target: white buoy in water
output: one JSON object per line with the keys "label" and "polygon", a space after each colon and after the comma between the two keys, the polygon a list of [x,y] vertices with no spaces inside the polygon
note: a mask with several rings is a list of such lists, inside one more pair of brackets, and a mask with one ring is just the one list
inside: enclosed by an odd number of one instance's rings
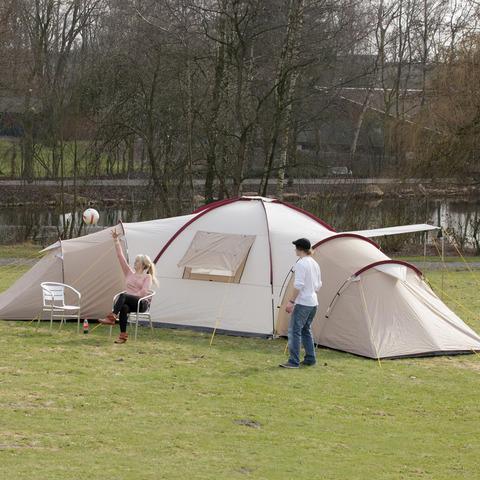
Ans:
{"label": "white buoy in water", "polygon": [[83,213],[83,222],[88,225],[96,225],[99,219],[99,215],[98,211],[92,208],[87,208]]}

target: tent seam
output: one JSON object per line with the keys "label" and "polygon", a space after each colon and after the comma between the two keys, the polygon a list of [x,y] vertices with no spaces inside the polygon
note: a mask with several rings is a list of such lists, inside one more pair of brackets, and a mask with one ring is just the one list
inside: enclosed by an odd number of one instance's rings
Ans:
{"label": "tent seam", "polygon": [[368,322],[368,326],[370,339],[375,350],[377,360],[380,360],[379,351],[372,334],[372,324],[370,315],[368,310],[368,306],[364,295],[363,282],[361,278],[359,279],[361,295],[363,303],[364,310],[366,313],[367,318]]}
{"label": "tent seam", "polygon": [[273,268],[272,249],[270,233],[269,221],[267,211],[263,200],[262,198],[261,203],[265,215],[265,219],[267,232],[267,236],[269,251],[270,275],[271,299],[272,323],[272,336],[276,335],[275,334],[275,317],[274,302],[273,279]]}
{"label": "tent seam", "polygon": [[62,268],[62,283],[66,284],[65,283],[65,276],[64,261],[64,257],[63,246],[61,238],[59,237],[60,248],[61,252]]}

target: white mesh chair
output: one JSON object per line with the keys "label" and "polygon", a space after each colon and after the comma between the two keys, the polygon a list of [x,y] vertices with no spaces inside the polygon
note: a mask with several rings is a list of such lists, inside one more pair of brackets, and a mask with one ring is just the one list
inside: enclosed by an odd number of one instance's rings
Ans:
{"label": "white mesh chair", "polygon": [[[150,310],[152,300],[155,294],[155,292],[150,289],[148,295],[140,298],[138,302],[137,311],[130,312],[127,320],[129,324],[134,324],[135,328],[134,339],[137,340],[137,334],[139,322],[141,320],[148,320],[150,328],[153,334],[153,324],[151,319]],[[143,312],[139,312],[140,305],[143,300],[147,300],[147,309]],[[120,295],[127,292],[123,291],[118,293],[114,296],[112,305],[114,306],[117,300]],[[110,326],[110,337],[111,335],[113,326]]]}
{"label": "white mesh chair", "polygon": [[[71,286],[62,283],[54,282],[42,282],[40,285],[42,290],[43,302],[42,311],[50,313],[50,330],[52,327],[54,318],[61,318],[59,329],[66,322],[66,318],[73,316],[77,318],[77,332],[80,332],[80,311],[81,293]],[[65,305],[65,290],[70,290],[77,301],[78,299],[77,305]]]}

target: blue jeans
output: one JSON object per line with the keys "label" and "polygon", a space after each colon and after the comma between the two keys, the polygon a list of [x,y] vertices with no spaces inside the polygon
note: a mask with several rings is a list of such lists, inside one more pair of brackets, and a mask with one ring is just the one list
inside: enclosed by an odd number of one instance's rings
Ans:
{"label": "blue jeans", "polygon": [[311,331],[311,325],[314,319],[317,310],[317,306],[308,306],[296,304],[292,313],[289,326],[288,335],[288,344],[290,357],[288,362],[298,366],[300,363],[300,349],[302,343],[305,350],[305,363],[310,364],[316,363],[315,348]]}

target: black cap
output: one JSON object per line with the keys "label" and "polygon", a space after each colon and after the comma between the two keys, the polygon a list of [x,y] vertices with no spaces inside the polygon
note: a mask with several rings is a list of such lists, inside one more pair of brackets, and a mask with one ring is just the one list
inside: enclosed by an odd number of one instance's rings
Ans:
{"label": "black cap", "polygon": [[292,242],[297,248],[301,250],[308,251],[311,249],[311,243],[308,239],[304,238],[300,238]]}

